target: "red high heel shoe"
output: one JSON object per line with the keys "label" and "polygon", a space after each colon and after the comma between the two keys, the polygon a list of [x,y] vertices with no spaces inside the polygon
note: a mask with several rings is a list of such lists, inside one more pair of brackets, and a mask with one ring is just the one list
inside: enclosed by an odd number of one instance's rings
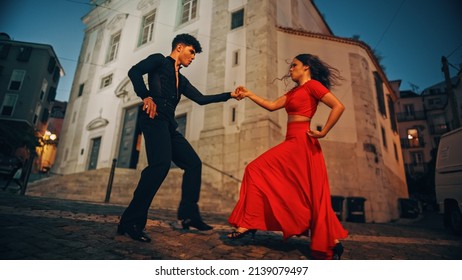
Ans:
{"label": "red high heel shoe", "polygon": [[255,238],[255,234],[257,230],[253,229],[248,229],[248,230],[241,232],[236,230],[232,232],[227,235],[228,238],[234,240],[242,238],[247,235],[250,234],[252,235],[252,240],[256,239]]}

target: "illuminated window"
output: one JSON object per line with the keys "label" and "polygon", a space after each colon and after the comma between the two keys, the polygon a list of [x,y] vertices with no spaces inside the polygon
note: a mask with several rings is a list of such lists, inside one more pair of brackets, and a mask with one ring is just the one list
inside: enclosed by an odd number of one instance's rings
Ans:
{"label": "illuminated window", "polygon": [[413,128],[414,129],[408,129],[407,132],[407,137],[409,142],[409,146],[412,147],[418,147],[420,146],[419,133],[417,129]]}

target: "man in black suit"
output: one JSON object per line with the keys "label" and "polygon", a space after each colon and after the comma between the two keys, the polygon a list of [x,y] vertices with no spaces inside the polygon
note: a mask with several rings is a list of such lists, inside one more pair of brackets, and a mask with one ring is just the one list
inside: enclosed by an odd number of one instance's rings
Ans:
{"label": "man in black suit", "polygon": [[[144,242],[150,242],[151,238],[144,230],[150,205],[157,191],[164,180],[170,168],[171,161],[184,170],[182,186],[182,196],[178,211],[178,217],[182,224],[183,229],[194,227],[200,230],[209,230],[213,228],[202,221],[199,211],[198,202],[200,194],[202,162],[192,147],[182,134],[176,130],[178,125],[175,120],[175,109],[182,95],[201,105],[218,102],[224,102],[231,98],[241,99],[235,92],[228,92],[212,95],[202,95],[180,72],[181,67],[188,67],[194,59],[196,54],[202,51],[201,45],[196,38],[188,34],[181,34],[176,36],[172,42],[172,50],[170,55],[166,57],[159,53],[152,54],[132,67],[128,73],[136,93],[143,101],[139,123],[145,139],[148,166],[142,171],[140,180],[129,205],[124,212],[118,226],[118,234],[128,234],[132,239]],[[143,79],[143,74],[148,74],[148,89]]]}

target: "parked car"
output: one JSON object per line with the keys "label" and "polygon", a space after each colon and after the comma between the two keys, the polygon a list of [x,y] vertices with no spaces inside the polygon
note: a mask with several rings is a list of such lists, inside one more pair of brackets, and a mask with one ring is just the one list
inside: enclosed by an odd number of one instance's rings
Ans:
{"label": "parked car", "polygon": [[435,186],[436,196],[440,211],[443,215],[443,221],[445,226],[452,229],[456,233],[462,235],[462,216],[461,212],[462,206],[462,127],[442,135],[438,148],[435,172]]}

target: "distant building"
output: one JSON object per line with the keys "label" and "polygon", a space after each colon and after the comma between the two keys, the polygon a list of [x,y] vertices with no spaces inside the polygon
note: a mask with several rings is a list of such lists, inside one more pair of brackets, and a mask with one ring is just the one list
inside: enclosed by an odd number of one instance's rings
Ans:
{"label": "distant building", "polygon": [[[427,113],[427,119],[434,147],[437,147],[439,142],[441,135],[457,128],[455,118],[459,119],[458,123],[462,123],[462,73],[460,73],[451,79],[452,90],[455,96],[455,100],[451,103],[448,93],[447,85],[444,81],[436,84],[424,90],[421,95],[422,95],[425,109]],[[453,114],[452,106],[455,106],[458,113],[456,117]]]}
{"label": "distant building", "polygon": [[26,126],[36,132],[38,138],[44,137],[50,115],[51,105],[55,98],[60,77],[64,72],[56,54],[50,45],[27,42],[13,41],[6,33],[0,33],[0,125],[13,122],[17,122],[18,125]]}
{"label": "distant building", "polygon": [[462,71],[450,80],[455,97],[455,102],[452,104],[448,95],[447,85],[445,81],[436,84],[427,88],[420,94],[410,91],[400,91],[399,99],[395,104],[395,111],[396,111],[405,167],[409,190],[411,196],[421,199],[430,200],[434,199],[434,178],[436,153],[441,135],[456,128],[452,106],[456,106],[457,116],[462,124]]}
{"label": "distant building", "polygon": [[[326,160],[333,195],[364,198],[366,221],[385,222],[398,218],[398,198],[408,197],[401,148],[393,105],[398,97],[369,47],[361,41],[335,37],[312,1],[300,1],[270,0],[266,1],[208,0],[142,0],[138,1],[91,1],[98,5],[82,19],[87,26],[70,96],[54,171],[63,175],[110,167],[113,157],[117,159],[119,168],[139,170],[146,166],[143,138],[136,126],[138,109],[141,101],[134,92],[127,73],[131,66],[153,53],[158,52],[168,55],[171,50],[171,41],[178,33],[189,33],[196,36],[203,46],[203,53],[199,54],[191,66],[181,71],[203,93],[216,93],[233,90],[237,85],[244,85],[268,99],[274,99],[288,91],[292,86],[276,80],[287,73],[290,60],[299,53],[313,53],[340,70],[345,79],[342,84],[331,89],[347,107],[344,116],[326,138],[321,140]],[[249,100],[237,101],[200,106],[183,97],[177,108],[177,118],[180,130],[196,149],[204,163],[203,174],[203,192],[216,192],[229,195],[230,205],[234,203],[238,196],[239,182],[229,177],[242,178],[245,166],[263,152],[282,141],[285,134],[287,118],[284,110],[269,113]],[[321,104],[318,113],[312,123],[313,128],[324,126],[329,110]],[[134,176],[130,187],[136,185],[138,177]]]}
{"label": "distant building", "polygon": [[60,76],[64,74],[63,69],[60,64],[58,58],[53,49],[50,45],[10,40],[7,35],[2,35],[0,38],[0,96],[1,103],[0,114],[0,119],[17,120],[24,120],[31,126],[42,133],[46,130],[46,126],[49,116],[50,104],[55,98]]}

